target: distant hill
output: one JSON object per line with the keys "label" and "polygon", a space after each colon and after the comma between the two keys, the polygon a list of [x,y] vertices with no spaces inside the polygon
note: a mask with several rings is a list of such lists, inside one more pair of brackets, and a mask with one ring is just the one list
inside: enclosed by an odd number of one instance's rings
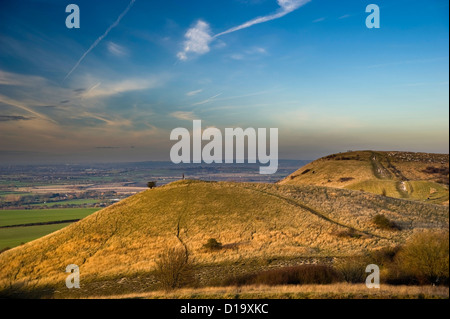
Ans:
{"label": "distant hill", "polygon": [[[49,288],[54,294],[69,293],[65,286],[65,267],[71,263],[80,266],[82,285],[86,294],[95,292],[92,285],[101,289],[112,289],[116,294],[125,285],[144,284],[144,274],[151,274],[155,267],[155,262],[164,248],[186,245],[197,265],[201,266],[205,275],[215,277],[213,269],[224,265],[227,274],[244,265],[255,267],[272,267],[277,260],[294,260],[299,258],[343,256],[359,254],[365,251],[402,243],[419,229],[442,228],[448,227],[449,220],[448,207],[392,198],[350,190],[314,186],[190,181],[185,180],[173,183],[137,194],[98,212],[57,232],[0,254],[0,293],[8,289],[19,290]],[[401,227],[402,231],[384,230],[373,224],[372,218],[381,213]],[[202,246],[212,237],[223,243],[223,249],[217,252],[209,251]],[[351,160],[364,166],[365,161]]]}
{"label": "distant hill", "polygon": [[278,183],[282,185],[309,185],[324,186],[359,190],[387,196],[427,202],[432,203],[449,205],[449,154],[416,153],[408,152],[357,151],[331,155],[321,158],[306,165]]}

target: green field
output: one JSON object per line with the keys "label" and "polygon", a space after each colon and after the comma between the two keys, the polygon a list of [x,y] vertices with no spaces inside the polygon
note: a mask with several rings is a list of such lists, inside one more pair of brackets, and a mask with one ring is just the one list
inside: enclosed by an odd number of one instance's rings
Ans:
{"label": "green field", "polygon": [[53,209],[31,210],[0,210],[0,227],[4,226],[15,225],[27,224],[32,223],[42,223],[56,221],[60,221],[77,219],[81,219],[100,209],[97,208],[70,208],[66,209]]}
{"label": "green field", "polygon": [[[53,209],[31,210],[0,210],[0,227],[4,226],[28,224],[33,223],[41,223],[79,219],[86,217],[100,209],[97,208],[76,208],[72,209]],[[0,250],[7,247],[11,248],[46,235],[69,225],[71,223],[60,223],[62,224],[42,225],[22,227],[0,228]]]}
{"label": "green field", "polygon": [[63,224],[46,225],[23,227],[16,227],[10,228],[0,229],[0,250],[7,248],[12,248],[18,246],[22,244],[39,238],[54,232],[67,226],[71,223],[65,223]]}

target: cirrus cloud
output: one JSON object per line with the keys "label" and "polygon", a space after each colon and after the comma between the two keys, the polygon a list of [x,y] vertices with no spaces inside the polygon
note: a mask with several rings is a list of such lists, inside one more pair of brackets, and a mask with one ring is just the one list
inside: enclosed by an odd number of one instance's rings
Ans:
{"label": "cirrus cloud", "polygon": [[185,120],[190,121],[197,119],[196,118],[193,112],[183,111],[178,111],[170,113],[170,116],[177,119],[181,120]]}

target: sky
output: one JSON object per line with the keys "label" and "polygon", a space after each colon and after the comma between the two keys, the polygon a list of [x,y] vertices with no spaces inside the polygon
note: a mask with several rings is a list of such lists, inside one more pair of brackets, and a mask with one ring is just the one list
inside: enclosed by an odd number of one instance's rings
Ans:
{"label": "sky", "polygon": [[[339,1],[325,0],[123,0],[109,1],[75,0],[1,0],[0,5],[0,162],[85,162],[169,160],[170,147],[175,143],[169,139],[172,130],[180,126],[192,130],[193,119],[202,120],[203,127],[232,128],[279,128],[279,158],[309,160],[330,154],[350,150],[394,150],[449,153],[449,9],[447,0],[414,1],[408,0]],[[380,7],[380,29],[366,28],[366,6],[373,3]],[[80,28],[66,28],[66,5],[77,4],[80,10]]]}

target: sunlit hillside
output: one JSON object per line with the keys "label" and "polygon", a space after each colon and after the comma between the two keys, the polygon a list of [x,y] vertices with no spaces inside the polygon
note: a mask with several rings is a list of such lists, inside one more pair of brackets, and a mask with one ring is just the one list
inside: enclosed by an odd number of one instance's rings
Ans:
{"label": "sunlit hillside", "polygon": [[449,154],[437,154],[402,152],[357,151],[331,155],[319,159],[303,167],[280,182],[283,185],[308,185],[325,186],[358,190],[394,197],[421,201],[429,203],[449,205]]}
{"label": "sunlit hillside", "polygon": [[[212,269],[217,266],[227,265],[227,272],[243,265],[270,266],[281,266],[294,263],[300,258],[321,258],[356,255],[368,250],[401,244],[414,233],[423,229],[448,227],[449,220],[448,207],[392,198],[351,190],[313,186],[189,181],[180,181],[140,193],[94,214],[57,232],[0,254],[0,289],[31,287],[35,288],[47,286],[58,288],[65,287],[65,267],[70,264],[78,264],[84,282],[99,282],[109,280],[120,286],[119,282],[143,274],[151,274],[155,267],[155,261],[165,248],[186,245],[197,266]],[[381,213],[399,226],[401,230],[382,229],[373,223],[373,217]],[[218,252],[213,252],[203,247],[210,238],[214,238],[223,244],[223,249]]]}

